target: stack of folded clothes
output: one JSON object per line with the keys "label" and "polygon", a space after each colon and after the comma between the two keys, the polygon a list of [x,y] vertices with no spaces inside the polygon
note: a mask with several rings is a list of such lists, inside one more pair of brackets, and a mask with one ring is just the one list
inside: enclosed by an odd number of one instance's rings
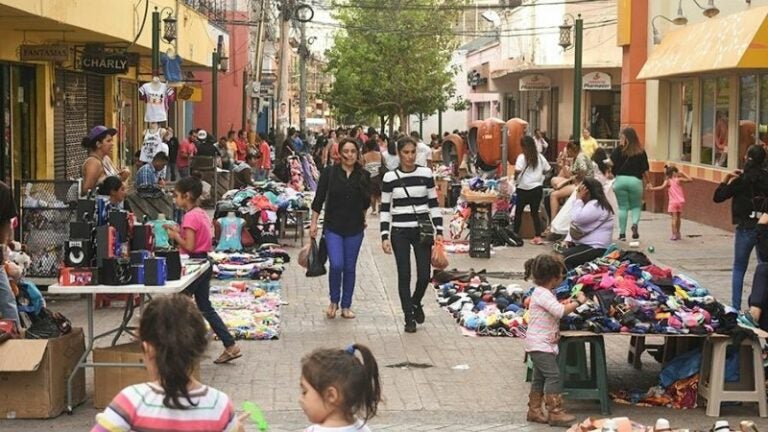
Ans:
{"label": "stack of folded clothes", "polygon": [[280,310],[281,302],[279,281],[255,281],[251,282],[233,282],[228,285],[211,287],[210,301],[219,314],[227,327],[236,339],[257,340],[263,340],[278,339],[280,331]]}

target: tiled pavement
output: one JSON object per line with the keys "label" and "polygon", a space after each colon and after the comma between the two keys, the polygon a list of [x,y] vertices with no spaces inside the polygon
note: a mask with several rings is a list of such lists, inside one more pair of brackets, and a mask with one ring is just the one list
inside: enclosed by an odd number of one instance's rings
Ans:
{"label": "tiled pavement", "polygon": [[[306,279],[298,265],[290,266],[283,279],[285,305],[281,339],[276,341],[241,342],[244,357],[230,365],[216,366],[211,363],[222,347],[213,342],[202,370],[203,381],[226,392],[239,404],[246,400],[254,401],[263,408],[273,431],[297,431],[306,426],[306,420],[298,405],[299,362],[302,355],[319,346],[343,347],[353,342],[366,344],[372,348],[379,362],[385,401],[371,424],[373,431],[477,431],[546,430],[546,426],[526,424],[525,419],[528,386],[524,381],[522,340],[508,338],[472,338],[462,336],[452,318],[436,306],[432,292],[427,294],[427,321],[416,334],[403,334],[396,287],[396,271],[393,258],[381,253],[375,220],[371,218],[360,258],[354,308],[359,317],[354,320],[326,320],[322,312],[327,303],[326,278]],[[699,280],[720,298],[729,299],[732,240],[730,233],[684,221],[683,232],[688,235],[682,242],[669,242],[669,216],[645,214],[640,226],[645,246],[655,245],[653,259]],[[609,379],[610,389],[646,389],[655,383],[660,367],[646,353],[643,371],[635,371],[625,362],[629,338],[614,336],[607,339]],[[714,420],[705,416],[703,408],[687,411],[614,405],[612,414],[651,424],[660,416],[669,418],[675,427],[710,428]],[[523,261],[545,248],[527,245],[523,248],[498,249],[491,260],[451,255],[451,266],[499,271],[521,271]],[[71,416],[64,415],[48,421],[0,421],[1,431],[87,430],[96,412],[88,401]],[[61,311],[77,325],[86,324],[82,302],[60,297],[50,303],[53,308]],[[732,420],[750,418],[758,420],[756,405],[723,407],[722,412]],[[573,402],[568,405],[578,417],[600,416],[598,405],[587,402]],[[119,320],[119,310],[97,311],[98,324]],[[385,367],[405,361],[432,365],[426,369],[402,369]],[[761,419],[757,423],[768,429],[768,421]],[[464,364],[469,368],[453,369]]]}

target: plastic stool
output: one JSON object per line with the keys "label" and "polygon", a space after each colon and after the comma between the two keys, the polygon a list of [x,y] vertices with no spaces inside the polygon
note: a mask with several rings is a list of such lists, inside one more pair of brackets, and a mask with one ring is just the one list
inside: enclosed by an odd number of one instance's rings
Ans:
{"label": "plastic stool", "polygon": [[739,345],[740,362],[739,369],[739,381],[734,383],[725,383],[726,348],[735,343],[730,337],[713,335],[707,338],[704,344],[698,389],[701,397],[707,400],[706,416],[719,417],[721,402],[758,402],[760,417],[768,417],[768,407],[766,403],[765,378],[762,357],[762,349],[758,339],[745,338]]}
{"label": "plastic stool", "polygon": [[564,378],[564,396],[569,399],[599,400],[601,408],[601,414],[610,415],[610,401],[608,393],[606,357],[604,342],[602,335],[593,336],[585,336],[563,337],[560,341],[560,351],[564,353],[575,352],[581,358],[576,361],[577,365],[582,364],[586,366],[586,343],[590,346],[589,372],[579,375],[588,379],[574,380],[570,379],[573,375],[572,364],[568,365],[569,355],[560,356],[558,360],[560,367],[561,374]]}
{"label": "plastic stool", "polygon": [[[586,362],[586,347],[582,344],[572,344],[563,346],[562,340],[559,349],[559,357],[565,359],[564,373],[562,373],[564,381],[568,381],[572,377],[577,377],[577,383],[579,377],[587,376],[589,372]],[[532,382],[533,366],[532,361],[526,351],[524,358],[524,362],[526,365],[526,382]]]}

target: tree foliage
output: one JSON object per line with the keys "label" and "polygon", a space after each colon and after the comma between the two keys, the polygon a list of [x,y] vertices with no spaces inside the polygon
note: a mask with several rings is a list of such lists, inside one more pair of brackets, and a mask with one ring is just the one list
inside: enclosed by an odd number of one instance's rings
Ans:
{"label": "tree foliage", "polygon": [[451,30],[458,17],[458,7],[445,7],[463,5],[466,0],[348,0],[347,2],[334,4],[334,15],[342,29],[334,36],[334,46],[326,54],[328,58],[327,73],[333,74],[335,81],[327,96],[337,113],[343,116],[399,116],[402,122],[407,115],[418,113],[431,114],[440,109],[446,109],[455,93],[453,79],[458,70],[449,67],[452,51],[457,47],[457,40]]}

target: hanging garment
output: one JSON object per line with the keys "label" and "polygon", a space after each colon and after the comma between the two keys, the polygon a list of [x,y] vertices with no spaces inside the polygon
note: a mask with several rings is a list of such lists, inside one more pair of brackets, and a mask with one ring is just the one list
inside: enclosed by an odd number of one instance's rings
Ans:
{"label": "hanging garment", "polygon": [[245,221],[241,218],[228,216],[217,220],[221,228],[221,235],[215,251],[240,251],[243,249],[241,239],[242,229]]}
{"label": "hanging garment", "polygon": [[162,141],[162,135],[163,129],[159,128],[154,131],[154,132],[150,129],[145,130],[144,134],[142,147],[140,155],[140,161],[146,163],[151,163],[154,157],[161,145]]}
{"label": "hanging garment", "polygon": [[161,56],[161,62],[163,65],[164,74],[167,82],[177,82],[182,81],[181,68],[182,59],[179,55],[169,56],[164,53]]}
{"label": "hanging garment", "polygon": [[146,102],[145,118],[145,122],[167,122],[167,113],[169,105],[175,98],[175,92],[173,88],[168,86],[164,83],[156,83],[150,82],[142,85],[139,89],[140,98]]}

